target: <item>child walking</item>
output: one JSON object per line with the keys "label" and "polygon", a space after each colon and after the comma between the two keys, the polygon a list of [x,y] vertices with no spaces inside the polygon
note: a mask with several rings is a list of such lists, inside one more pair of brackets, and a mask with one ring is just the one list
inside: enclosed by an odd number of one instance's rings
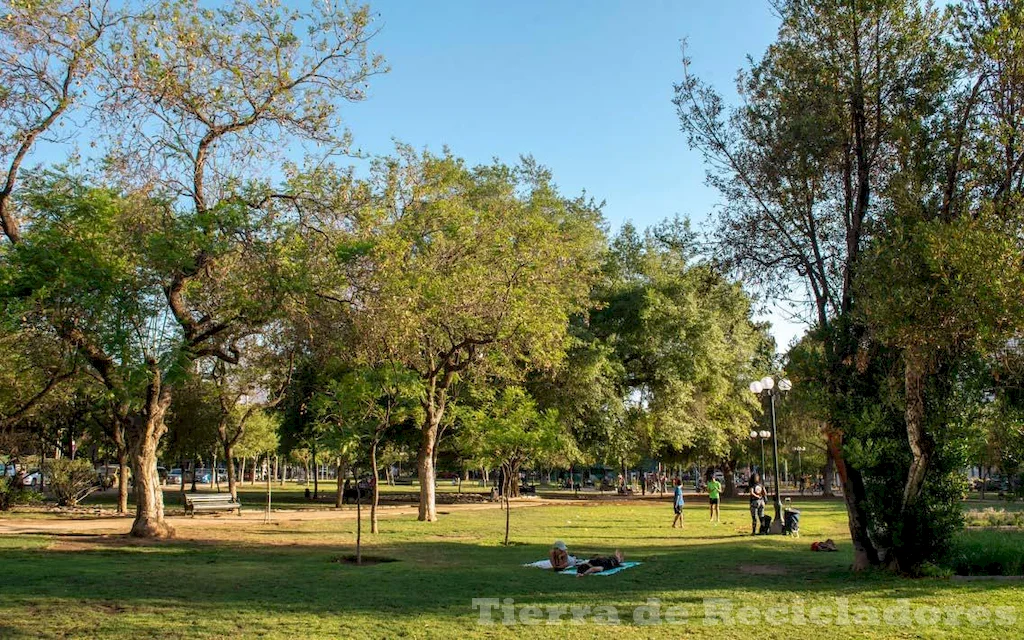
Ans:
{"label": "child walking", "polygon": [[672,526],[674,529],[678,525],[679,528],[683,529],[683,509],[684,503],[683,492],[681,486],[681,481],[679,478],[675,478],[674,483],[675,487],[674,492],[674,509],[675,517]]}
{"label": "child walking", "polygon": [[721,483],[712,476],[707,485],[709,497],[710,513],[710,522],[720,523],[720,499]]}

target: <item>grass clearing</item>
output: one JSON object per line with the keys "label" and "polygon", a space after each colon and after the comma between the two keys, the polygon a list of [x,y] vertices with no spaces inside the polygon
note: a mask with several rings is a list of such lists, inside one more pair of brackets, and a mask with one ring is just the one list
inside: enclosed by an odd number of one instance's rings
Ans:
{"label": "grass clearing", "polygon": [[1024,576],[1024,531],[1018,530],[970,530],[962,532],[952,546],[946,563],[956,574],[974,576],[985,575],[1008,576]]}
{"label": "grass clearing", "polygon": [[[909,580],[882,573],[852,574],[847,570],[852,558],[841,501],[802,500],[802,538],[749,536],[749,515],[742,501],[724,503],[722,525],[709,524],[705,505],[688,502],[684,532],[670,529],[672,514],[668,501],[595,501],[512,509],[512,546],[503,548],[504,513],[498,509],[453,510],[436,524],[419,523],[410,514],[383,517],[379,536],[364,535],[364,554],[400,560],[359,567],[335,561],[353,552],[355,521],[349,517],[296,520],[281,512],[270,525],[196,518],[179,526],[179,539],[167,542],[141,542],[110,535],[0,535],[0,638],[92,638],[339,637],[352,638],[585,638],[611,636],[622,639],[684,636],[721,640],[757,637],[842,638],[1010,638],[1024,635],[1021,583],[960,582],[939,578]],[[609,553],[618,548],[643,564],[614,576],[577,578],[519,566],[544,557],[554,539],[565,540],[573,554]],[[504,626],[502,608],[493,613],[494,624],[482,626],[473,598],[513,599],[515,620],[535,606],[541,615],[558,615],[558,624]],[[682,626],[635,624],[633,613],[656,601],[660,612],[686,613]],[[725,625],[706,625],[705,608],[715,598],[732,607]],[[838,553],[811,553],[810,542],[831,537],[841,546]],[[597,623],[599,607],[615,607],[621,623],[610,627]],[[572,608],[590,607],[585,624],[572,623]],[[902,599],[909,599],[909,625],[900,624]],[[985,604],[988,618],[968,609]],[[895,624],[885,624],[886,611],[893,612]],[[818,606],[818,622],[808,618]]]}

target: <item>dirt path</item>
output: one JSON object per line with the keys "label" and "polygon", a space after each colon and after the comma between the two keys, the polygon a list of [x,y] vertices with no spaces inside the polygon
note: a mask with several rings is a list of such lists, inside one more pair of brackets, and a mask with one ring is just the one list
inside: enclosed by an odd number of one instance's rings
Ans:
{"label": "dirt path", "polygon": [[[0,518],[0,535],[45,534],[73,536],[82,535],[123,534],[131,528],[132,516],[101,515],[97,516],[69,514],[43,518],[19,517]],[[188,538],[187,532],[194,530],[207,530],[212,527],[234,527],[265,523],[265,512],[261,510],[244,510],[240,516],[232,513],[207,514],[196,517],[172,516],[167,517],[168,523]],[[350,505],[343,509],[287,510],[271,511],[271,522],[284,523],[329,520],[351,520],[356,518],[356,509]],[[440,514],[495,509],[501,509],[501,503],[473,503],[465,504],[438,505]],[[418,513],[418,505],[380,506],[377,514],[382,518],[413,515]],[[581,505],[580,501],[570,500],[548,500],[528,499],[511,502],[512,508],[560,505]],[[363,513],[364,519],[369,517],[369,508],[364,506]]]}

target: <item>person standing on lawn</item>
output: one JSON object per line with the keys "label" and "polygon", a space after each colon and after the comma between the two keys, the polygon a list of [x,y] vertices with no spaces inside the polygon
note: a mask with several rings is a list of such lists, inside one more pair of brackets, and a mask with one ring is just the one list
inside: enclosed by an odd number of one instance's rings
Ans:
{"label": "person standing on lawn", "polygon": [[720,509],[719,505],[720,501],[721,483],[712,476],[708,482],[707,486],[709,498],[710,512],[710,522],[720,523]]}
{"label": "person standing on lawn", "polygon": [[683,517],[683,509],[684,503],[683,492],[681,486],[681,480],[677,477],[674,481],[675,488],[674,491],[674,509],[675,517],[673,521],[672,527],[676,528],[677,524],[680,529],[682,529],[684,524]]}
{"label": "person standing on lawn", "polygon": [[750,510],[752,521],[752,535],[756,535],[761,521],[764,516],[764,510],[766,498],[766,493],[758,474],[754,473],[750,478],[749,485]]}

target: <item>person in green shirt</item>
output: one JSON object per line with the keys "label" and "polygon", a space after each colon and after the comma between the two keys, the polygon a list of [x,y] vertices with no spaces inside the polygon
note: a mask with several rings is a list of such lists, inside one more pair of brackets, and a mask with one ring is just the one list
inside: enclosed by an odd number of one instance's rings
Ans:
{"label": "person in green shirt", "polygon": [[709,497],[711,522],[720,522],[720,512],[719,505],[720,501],[721,483],[712,476],[707,485]]}

